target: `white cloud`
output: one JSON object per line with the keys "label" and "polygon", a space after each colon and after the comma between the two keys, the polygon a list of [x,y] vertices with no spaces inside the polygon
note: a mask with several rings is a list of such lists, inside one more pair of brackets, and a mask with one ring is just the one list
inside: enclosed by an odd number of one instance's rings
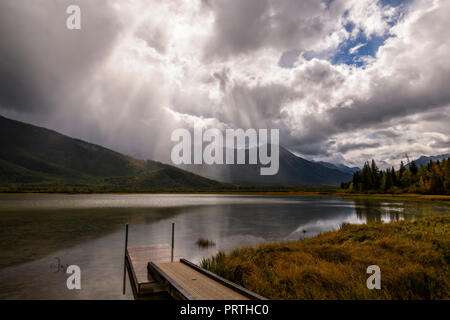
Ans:
{"label": "white cloud", "polygon": [[349,54],[353,55],[354,54],[357,52],[358,52],[359,49],[367,45],[366,43],[359,43],[359,44],[349,49]]}

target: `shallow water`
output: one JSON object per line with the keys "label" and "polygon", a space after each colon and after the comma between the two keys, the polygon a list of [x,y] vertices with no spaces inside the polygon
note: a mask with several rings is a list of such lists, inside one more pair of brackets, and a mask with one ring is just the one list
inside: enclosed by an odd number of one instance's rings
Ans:
{"label": "shallow water", "polygon": [[[338,228],[343,222],[358,223],[379,220],[388,221],[413,218],[433,214],[450,214],[450,208],[437,202],[363,199],[351,200],[325,196],[284,196],[191,195],[12,195],[0,197],[0,299],[133,299],[129,286],[126,294],[122,295],[124,240],[124,227],[127,222],[130,226],[129,246],[163,243],[170,243],[171,222],[176,223],[175,244],[177,252],[184,257],[197,263],[204,257],[208,257],[220,250],[229,251],[237,247],[251,246],[270,241],[293,240]],[[81,268],[82,290],[68,290],[66,286],[67,275],[55,267],[59,264],[66,265],[77,265]],[[199,248],[195,243],[200,237],[214,241],[216,246],[205,249]]]}

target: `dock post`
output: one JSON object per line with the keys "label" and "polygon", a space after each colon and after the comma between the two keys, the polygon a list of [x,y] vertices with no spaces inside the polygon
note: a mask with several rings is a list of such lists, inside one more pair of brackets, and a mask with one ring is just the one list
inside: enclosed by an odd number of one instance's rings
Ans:
{"label": "dock post", "polygon": [[173,262],[174,254],[174,229],[175,223],[172,223],[172,238],[171,253],[171,262]]}
{"label": "dock post", "polygon": [[126,266],[127,260],[126,256],[127,254],[128,236],[128,224],[126,224],[125,244],[124,262],[124,269],[123,286],[123,293],[125,296],[126,292]]}

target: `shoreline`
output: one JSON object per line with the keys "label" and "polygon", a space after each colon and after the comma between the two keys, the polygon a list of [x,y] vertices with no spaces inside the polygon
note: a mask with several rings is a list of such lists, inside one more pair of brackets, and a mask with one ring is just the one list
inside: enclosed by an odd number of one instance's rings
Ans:
{"label": "shoreline", "polygon": [[395,199],[414,200],[412,199],[425,200],[435,200],[450,201],[450,195],[436,195],[414,194],[405,193],[397,194],[374,194],[354,193],[350,193],[338,191],[156,191],[152,192],[81,192],[77,193],[63,192],[26,192],[22,193],[8,192],[0,192],[0,196],[16,195],[121,195],[140,194],[144,195],[165,194],[169,195],[174,194],[186,195],[190,194],[199,195],[233,195],[278,196],[332,196],[346,198],[350,199],[353,198]]}

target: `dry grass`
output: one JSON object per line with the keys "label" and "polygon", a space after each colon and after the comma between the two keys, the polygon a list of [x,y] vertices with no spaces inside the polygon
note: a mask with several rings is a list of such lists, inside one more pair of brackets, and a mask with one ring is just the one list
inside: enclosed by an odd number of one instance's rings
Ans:
{"label": "dry grass", "polygon": [[[270,299],[450,299],[450,276],[449,272],[450,252],[450,216],[433,216],[412,221],[403,221],[385,224],[381,223],[372,223],[365,225],[356,225],[344,224],[339,231],[330,232],[308,239],[302,239],[296,242],[267,244],[259,247],[238,249],[227,255],[220,253],[215,257],[201,261],[203,267]],[[369,265],[378,265],[381,269],[381,290],[370,290],[365,286],[368,275],[365,271]]]}

